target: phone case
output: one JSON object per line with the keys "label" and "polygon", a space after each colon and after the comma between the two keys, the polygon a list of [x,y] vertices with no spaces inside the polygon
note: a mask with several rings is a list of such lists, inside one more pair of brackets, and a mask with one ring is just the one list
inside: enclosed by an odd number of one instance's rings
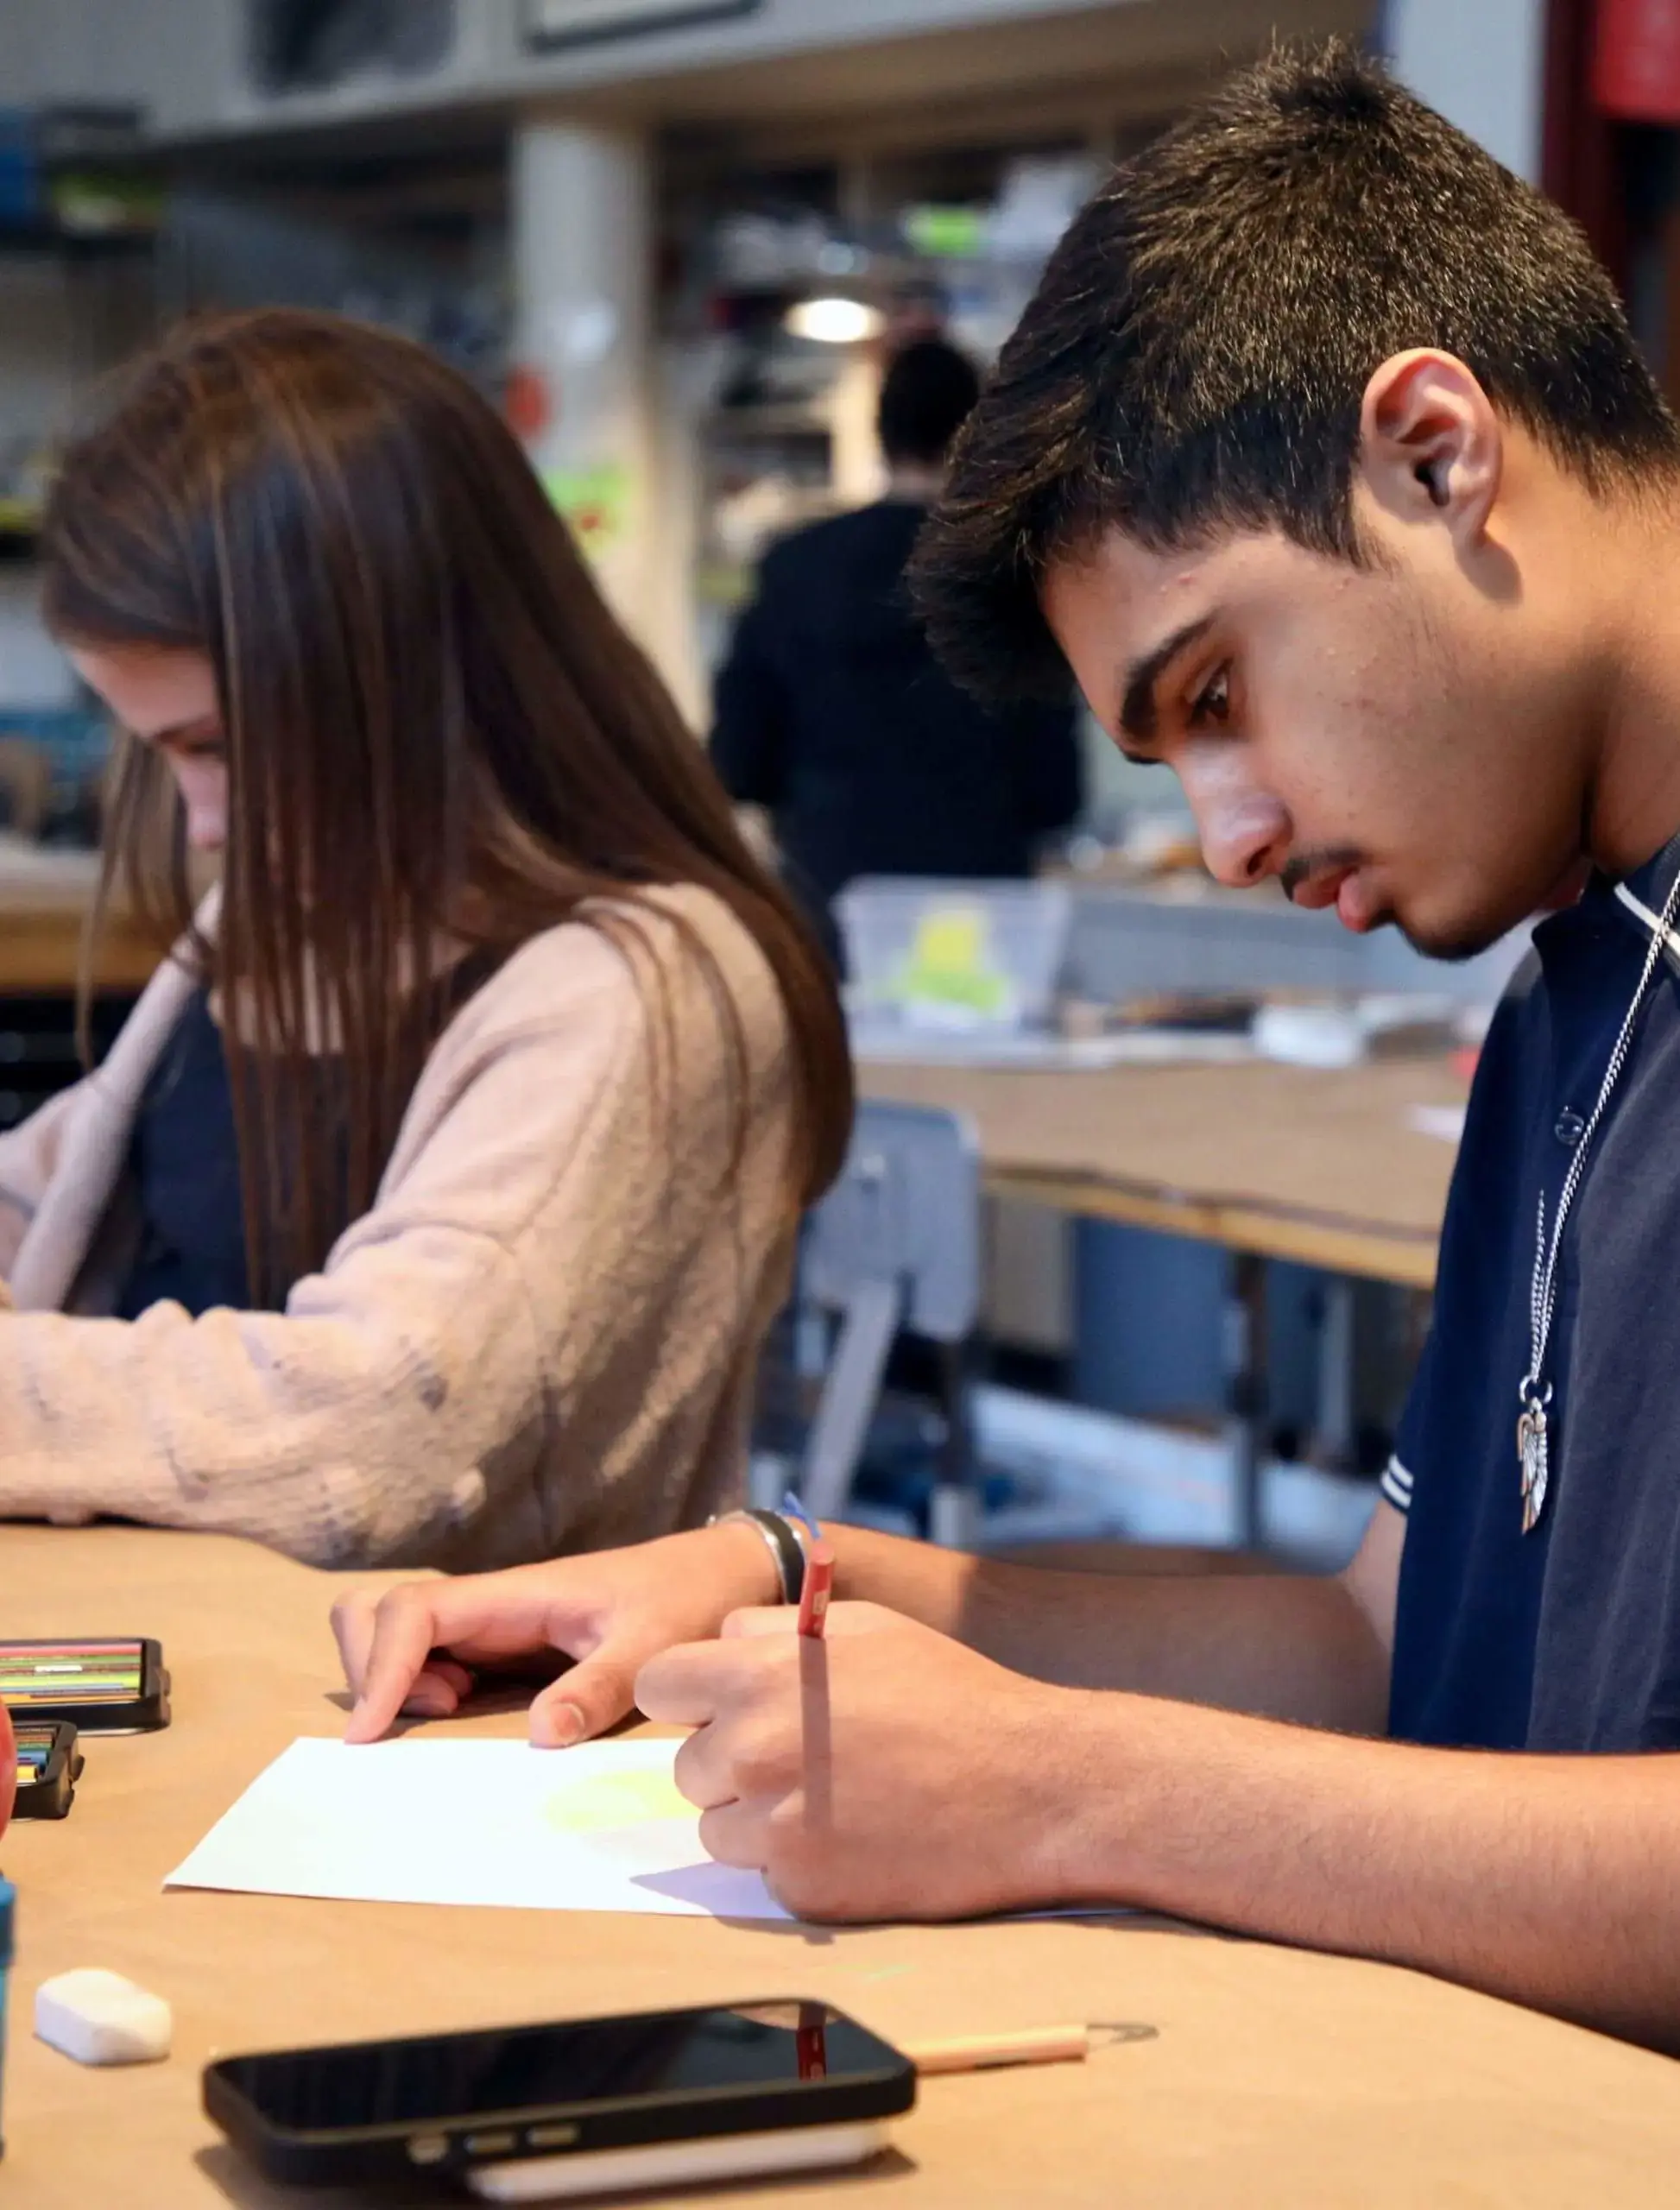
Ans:
{"label": "phone case", "polygon": [[862,2164],[889,2146],[888,2127],[879,2120],[849,2125],[821,2125],[704,2141],[688,2141],[483,2167],[467,2175],[467,2186],[480,2200],[500,2204],[540,2203],[632,2192],[685,2188],[736,2180],[835,2170]]}
{"label": "phone case", "polygon": [[138,1637],[81,1638],[57,1640],[0,1640],[0,1697],[16,1723],[62,1719],[85,1734],[160,1730],[170,1724],[169,1682],[159,1642]]}
{"label": "phone case", "polygon": [[66,1815],[73,1803],[75,1784],[84,1769],[84,1760],[78,1749],[77,1727],[66,1721],[22,1721],[16,1726],[17,1784],[13,1814],[16,1818],[60,1819]]}

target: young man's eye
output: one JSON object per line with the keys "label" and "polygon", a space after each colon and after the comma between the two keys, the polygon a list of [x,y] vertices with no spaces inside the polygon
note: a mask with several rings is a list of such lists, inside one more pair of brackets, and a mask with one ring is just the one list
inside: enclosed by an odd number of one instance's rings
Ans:
{"label": "young man's eye", "polygon": [[1191,706],[1190,718],[1191,728],[1197,729],[1222,726],[1228,722],[1230,710],[1229,672],[1228,667],[1222,667],[1198,695]]}

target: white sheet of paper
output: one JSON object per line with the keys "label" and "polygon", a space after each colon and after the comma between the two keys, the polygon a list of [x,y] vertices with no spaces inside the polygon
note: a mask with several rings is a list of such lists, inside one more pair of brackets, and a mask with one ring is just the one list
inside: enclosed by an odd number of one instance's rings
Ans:
{"label": "white sheet of paper", "polygon": [[760,1875],[720,1866],[708,1857],[698,1839],[698,1813],[677,1794],[671,1773],[678,1743],[668,1740],[599,1743],[554,1752],[515,1740],[410,1739],[351,1747],[335,1739],[300,1738],[262,1772],[164,1885],[356,1900],[515,1907],[786,1921]]}

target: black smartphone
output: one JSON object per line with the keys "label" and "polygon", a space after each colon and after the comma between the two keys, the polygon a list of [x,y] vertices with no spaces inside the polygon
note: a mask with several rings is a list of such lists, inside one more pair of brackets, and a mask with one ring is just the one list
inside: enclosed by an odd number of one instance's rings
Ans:
{"label": "black smartphone", "polygon": [[534,2160],[542,2160],[546,2196],[859,2161],[883,2144],[880,2123],[913,2106],[917,2081],[912,2060],[823,2002],[780,1998],[757,2004],[656,2012],[230,2057],[205,2068],[204,2108],[237,2147],[273,2179],[294,2185],[347,2185],[427,2174],[473,2177],[492,2199],[520,2200]]}

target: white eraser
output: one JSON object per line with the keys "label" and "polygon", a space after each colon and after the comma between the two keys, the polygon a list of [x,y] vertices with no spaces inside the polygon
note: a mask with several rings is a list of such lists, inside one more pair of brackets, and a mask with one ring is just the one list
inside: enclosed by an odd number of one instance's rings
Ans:
{"label": "white eraser", "polygon": [[103,2066],[154,2062],[169,2055],[174,2020],[168,2003],[117,1973],[90,1967],[60,1974],[41,1984],[35,1998],[35,2027],[36,2036],[83,2065]]}

